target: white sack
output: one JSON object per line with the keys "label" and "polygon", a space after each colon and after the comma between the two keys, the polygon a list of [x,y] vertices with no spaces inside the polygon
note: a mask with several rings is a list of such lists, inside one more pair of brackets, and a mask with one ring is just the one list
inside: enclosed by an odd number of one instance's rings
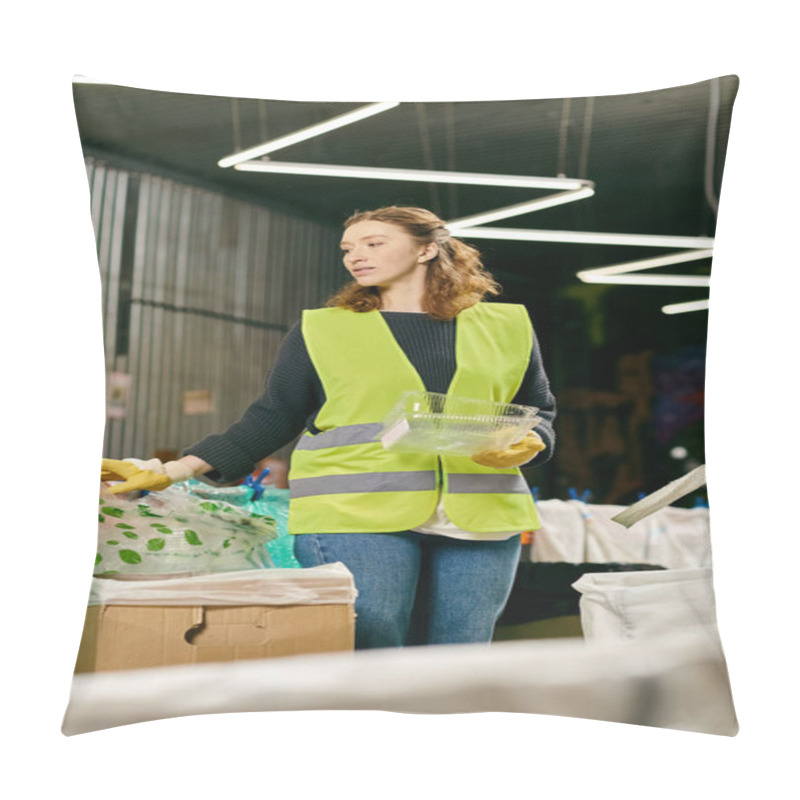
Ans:
{"label": "white sack", "polygon": [[531,551],[531,560],[539,562],[555,562],[578,563],[584,562],[585,540],[585,531],[581,505],[570,503],[555,499],[549,499],[536,502],[542,528],[535,531]]}
{"label": "white sack", "polygon": [[589,505],[584,520],[586,535],[585,561],[589,563],[656,563],[646,560],[647,542],[654,524],[653,517],[629,528],[625,528],[609,519],[624,507],[611,505]]}
{"label": "white sack", "polygon": [[647,557],[651,562],[673,569],[712,568],[709,520],[709,510],[705,508],[686,509],[675,507],[667,507],[653,514],[653,533],[648,542]]}
{"label": "white sack", "polygon": [[689,509],[674,507],[664,508],[627,528],[612,520],[626,507],[615,505],[586,504],[581,501],[544,500],[537,503],[542,527],[534,533],[530,559],[539,562],[596,563],[631,563],[656,565],[671,569],[711,568],[711,551],[708,508]]}
{"label": "white sack", "polygon": [[585,574],[571,586],[581,594],[580,605],[581,624],[585,638],[590,641],[630,641],[686,633],[701,633],[713,641],[717,640],[715,600],[712,581],[712,570],[700,569]]}

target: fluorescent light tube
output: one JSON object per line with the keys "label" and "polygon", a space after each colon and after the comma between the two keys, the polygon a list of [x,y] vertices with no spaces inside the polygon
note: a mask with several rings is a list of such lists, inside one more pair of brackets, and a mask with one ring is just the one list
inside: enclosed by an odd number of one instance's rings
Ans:
{"label": "fluorescent light tube", "polygon": [[448,229],[457,236],[459,227],[466,227],[474,225],[479,225],[543,209],[576,201],[594,195],[594,190],[592,186],[585,186],[578,189],[558,193],[521,203],[468,217],[447,222]]}
{"label": "fluorescent light tube", "polygon": [[577,179],[457,172],[323,164],[266,161],[246,161],[235,166],[236,170],[282,174],[296,174],[329,177],[346,177],[385,180],[414,181],[434,183],[463,184],[528,188],[568,189],[575,190],[584,188],[590,182]]}
{"label": "fluorescent light tube", "polygon": [[334,117],[323,122],[294,132],[282,137],[225,157],[218,161],[219,167],[230,167],[250,160],[314,137],[399,106],[399,102],[382,102],[363,106],[345,114]]}
{"label": "fluorescent light tube", "polygon": [[644,275],[636,273],[630,273],[622,275],[599,275],[578,273],[578,277],[584,282],[589,283],[626,285],[705,287],[710,286],[710,276],[681,275]]}
{"label": "fluorescent light tube", "polygon": [[688,249],[713,247],[714,239],[707,237],[691,237],[589,232],[540,230],[533,229],[483,228],[460,228],[454,233],[463,238],[483,238],[526,241],[559,242],[582,244],[596,244],[686,248]]}
{"label": "fluorescent light tube", "polygon": [[693,301],[667,305],[662,307],[662,312],[666,314],[676,314],[702,310],[708,310],[709,306],[709,299]]}
{"label": "fluorescent light tube", "polygon": [[611,275],[628,273],[686,262],[711,258],[713,254],[713,249],[702,249],[702,250],[683,252],[666,256],[644,259],[580,271],[577,276],[582,280],[587,280],[586,276],[595,275]]}

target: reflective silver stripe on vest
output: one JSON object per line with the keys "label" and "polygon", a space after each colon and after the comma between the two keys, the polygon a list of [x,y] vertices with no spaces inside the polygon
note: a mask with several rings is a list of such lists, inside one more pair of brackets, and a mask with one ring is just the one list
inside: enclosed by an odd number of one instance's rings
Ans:
{"label": "reflective silver stripe on vest", "polygon": [[294,499],[312,496],[348,493],[365,493],[415,491],[432,491],[436,489],[436,472],[426,471],[365,473],[342,475],[335,475],[307,478],[297,478],[290,480],[290,497]]}
{"label": "reflective silver stripe on vest", "polygon": [[488,474],[461,473],[448,475],[447,494],[462,493],[495,493],[499,494],[508,493],[529,493],[530,489],[522,476],[517,474]]}
{"label": "reflective silver stripe on vest", "polygon": [[305,435],[301,437],[297,445],[296,450],[317,450],[335,447],[369,443],[378,440],[384,426],[380,423],[363,424],[337,427],[331,430],[322,432],[316,435]]}

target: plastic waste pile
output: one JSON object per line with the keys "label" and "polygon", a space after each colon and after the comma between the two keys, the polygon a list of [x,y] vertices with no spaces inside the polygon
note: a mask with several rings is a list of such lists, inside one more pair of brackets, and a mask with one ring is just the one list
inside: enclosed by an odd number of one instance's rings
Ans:
{"label": "plastic waste pile", "polygon": [[135,498],[101,492],[99,503],[98,545],[94,573],[98,577],[130,578],[157,575],[194,575],[262,568],[299,566],[293,556],[286,523],[288,516],[288,489],[284,496],[271,487],[261,487],[272,491],[257,492],[253,484],[217,489],[193,480]]}

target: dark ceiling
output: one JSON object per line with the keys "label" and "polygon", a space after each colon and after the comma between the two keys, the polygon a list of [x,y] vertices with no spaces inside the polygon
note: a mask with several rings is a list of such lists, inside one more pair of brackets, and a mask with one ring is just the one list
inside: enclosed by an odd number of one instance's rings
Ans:
{"label": "dark ceiling", "polygon": [[[719,193],[737,78],[728,76],[695,84],[643,93],[588,98],[442,103],[404,103],[391,110],[277,152],[273,160],[556,177],[559,173],[595,182],[595,195],[587,199],[493,223],[500,227],[713,237],[716,217],[713,205]],[[193,183],[337,226],[355,210],[392,204],[421,205],[449,220],[531,199],[538,190],[251,173],[218,167],[218,159],[386,97],[349,103],[272,101],[160,92],[108,85],[75,83],[74,92],[79,133],[86,154]],[[516,300],[535,289],[548,291],[577,283],[577,270],[665,254],[670,248],[503,241],[481,238],[470,242],[484,253],[486,264]],[[616,286],[613,290],[655,305],[707,297],[707,290]],[[709,273],[709,261],[668,268],[668,272]]]}

